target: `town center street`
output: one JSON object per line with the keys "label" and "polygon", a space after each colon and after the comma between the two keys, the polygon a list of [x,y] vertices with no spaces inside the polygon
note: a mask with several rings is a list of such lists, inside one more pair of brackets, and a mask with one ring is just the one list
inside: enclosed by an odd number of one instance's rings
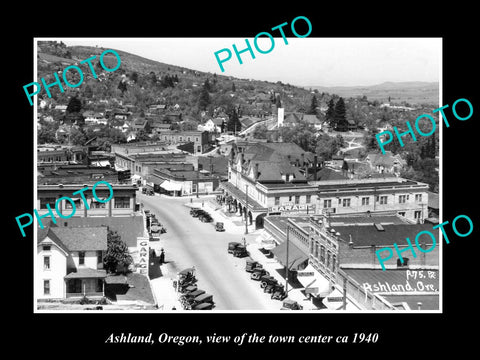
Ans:
{"label": "town center street", "polygon": [[157,250],[164,247],[166,256],[165,260],[174,266],[176,271],[195,266],[198,287],[213,295],[215,306],[214,310],[278,310],[281,306],[280,301],[270,299],[270,294],[264,293],[258,282],[250,279],[250,273],[245,271],[245,259],[237,258],[227,253],[228,242],[233,241],[242,242],[243,235],[226,231],[222,232],[215,232],[214,223],[204,223],[189,214],[190,208],[184,205],[190,200],[185,198],[172,198],[161,196],[148,196],[137,193],[139,201],[143,203],[145,209],[149,209],[167,229],[167,233],[160,235],[160,241],[151,242],[151,247]]}

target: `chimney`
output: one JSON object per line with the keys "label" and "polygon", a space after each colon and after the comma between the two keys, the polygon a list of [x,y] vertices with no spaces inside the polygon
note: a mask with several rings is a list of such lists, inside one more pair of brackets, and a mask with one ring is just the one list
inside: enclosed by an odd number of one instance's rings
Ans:
{"label": "chimney", "polygon": [[316,155],[314,155],[314,181],[317,181],[317,168],[318,156]]}

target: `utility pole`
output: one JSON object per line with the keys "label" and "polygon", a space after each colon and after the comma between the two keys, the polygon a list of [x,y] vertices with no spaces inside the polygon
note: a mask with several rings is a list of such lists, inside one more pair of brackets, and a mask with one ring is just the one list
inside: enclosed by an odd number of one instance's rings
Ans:
{"label": "utility pole", "polygon": [[197,184],[196,189],[196,198],[199,198],[199,166],[197,163],[197,182],[196,186]]}
{"label": "utility pole", "polygon": [[245,193],[246,197],[245,216],[245,234],[248,234],[248,185],[246,185],[246,191]]}
{"label": "utility pole", "polygon": [[285,292],[288,296],[288,286],[289,268],[289,227],[290,227],[287,220],[286,239],[286,275],[285,288]]}

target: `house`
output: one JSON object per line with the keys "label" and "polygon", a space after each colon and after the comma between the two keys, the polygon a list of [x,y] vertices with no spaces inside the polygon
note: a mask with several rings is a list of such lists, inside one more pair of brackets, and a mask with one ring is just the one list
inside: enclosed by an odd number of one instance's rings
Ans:
{"label": "house", "polygon": [[38,230],[37,245],[37,269],[35,273],[36,295],[38,299],[52,299],[89,296],[90,297],[104,297],[104,281],[107,272],[103,269],[103,258],[107,250],[107,227],[76,228],[51,226],[47,228]]}
{"label": "house", "polygon": [[224,119],[222,118],[217,117],[212,119],[207,120],[203,126],[203,129],[206,131],[218,133],[221,133],[222,127],[223,122],[224,124]]}
{"label": "house", "polygon": [[399,173],[407,164],[405,160],[401,158],[400,154],[393,155],[390,151],[386,151],[385,154],[379,153],[368,153],[366,157],[365,156],[365,161],[370,165],[371,169],[379,173]]}

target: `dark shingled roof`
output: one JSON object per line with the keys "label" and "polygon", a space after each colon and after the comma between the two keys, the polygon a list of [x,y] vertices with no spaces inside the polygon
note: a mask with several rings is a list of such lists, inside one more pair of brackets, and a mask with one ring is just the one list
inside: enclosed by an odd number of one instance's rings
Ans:
{"label": "dark shingled roof", "polygon": [[83,251],[88,250],[92,251],[101,250],[107,250],[107,227],[87,227],[83,228],[61,227],[51,227],[49,232],[53,232],[65,245],[70,251]]}
{"label": "dark shingled roof", "polygon": [[127,216],[123,217],[117,216],[119,217],[73,217],[62,222],[67,223],[67,229],[77,228],[100,227],[107,227],[113,231],[116,231],[120,236],[122,241],[124,241],[129,247],[133,247],[137,246],[137,237],[142,237],[144,234],[144,222],[142,216]]}

